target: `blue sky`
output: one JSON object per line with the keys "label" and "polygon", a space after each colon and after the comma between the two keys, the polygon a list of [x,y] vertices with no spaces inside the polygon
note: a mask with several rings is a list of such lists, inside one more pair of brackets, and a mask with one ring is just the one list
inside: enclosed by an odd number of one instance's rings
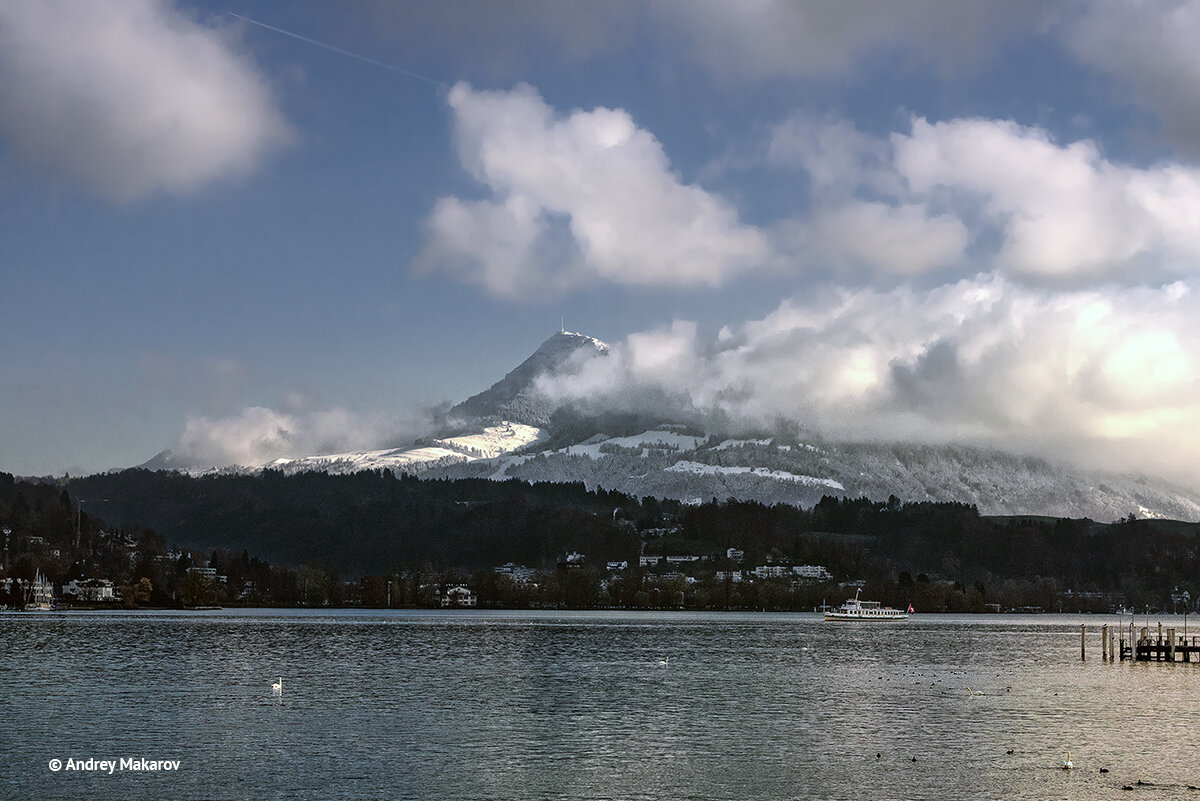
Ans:
{"label": "blue sky", "polygon": [[[1191,456],[1200,444],[1200,326],[1192,318],[1200,237],[1199,3],[785,2],[207,3],[132,0],[106,5],[56,1],[0,8],[0,333],[8,347],[0,377],[0,469],[21,474],[79,473],[137,464],[167,446],[202,460],[236,462],[399,443],[421,432],[429,406],[462,399],[494,381],[565,323],[617,346],[602,366],[543,384],[554,397],[627,405],[662,394],[748,422],[793,418],[821,435],[976,443],[1111,468],[1148,470],[1198,484]],[[321,47],[232,16],[236,14],[329,45]]]}

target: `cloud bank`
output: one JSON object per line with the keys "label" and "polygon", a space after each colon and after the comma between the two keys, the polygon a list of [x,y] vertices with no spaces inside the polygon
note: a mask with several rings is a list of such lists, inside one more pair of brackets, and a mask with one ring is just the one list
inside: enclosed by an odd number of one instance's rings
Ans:
{"label": "cloud bank", "polygon": [[723,330],[713,341],[700,337],[696,324],[679,320],[667,328],[633,335],[614,346],[607,358],[589,360],[562,374],[540,378],[538,389],[551,399],[597,409],[624,409],[662,415],[681,414],[767,426],[780,419],[794,420],[825,436],[855,440],[911,441],[976,444],[1066,459],[1194,477],[1194,455],[1200,443],[1200,324],[1192,313],[1193,286],[1184,283],[1119,290],[1044,291],[994,276],[981,275],[929,290],[834,290],[788,299],[767,317]]}
{"label": "cloud bank", "polygon": [[251,62],[235,51],[229,32],[202,25],[162,0],[132,0],[111,4],[43,0],[0,4],[0,132],[18,158],[80,183],[102,198],[125,203],[159,192],[188,193],[220,178],[247,174],[273,149],[293,136],[266,82]]}
{"label": "cloud bank", "polygon": [[918,117],[886,137],[869,136],[844,120],[799,112],[775,126],[762,156],[764,164],[792,173],[802,205],[775,220],[755,226],[742,221],[733,202],[678,178],[660,142],[620,108],[557,113],[529,86],[487,93],[459,83],[449,94],[461,164],[488,196],[479,199],[443,196],[428,215],[420,269],[445,271],[501,297],[547,296],[602,282],[637,287],[719,287],[753,272],[769,271],[811,280],[858,275],[964,277],[988,271],[1028,282],[1080,287],[1096,282],[1159,283],[1195,274],[1200,236],[1200,170],[1176,161],[1142,167],[1106,158],[1093,140],[1059,142],[1048,130],[1004,120],[965,118],[934,122]]}
{"label": "cloud bank", "polygon": [[280,403],[281,408],[252,406],[225,417],[194,416],[188,419],[183,433],[171,449],[173,463],[198,468],[231,466],[257,467],[278,459],[382,449],[410,444],[414,438],[429,433],[433,425],[431,415],[415,411],[406,415],[355,412],[341,407],[310,408],[301,402]]}

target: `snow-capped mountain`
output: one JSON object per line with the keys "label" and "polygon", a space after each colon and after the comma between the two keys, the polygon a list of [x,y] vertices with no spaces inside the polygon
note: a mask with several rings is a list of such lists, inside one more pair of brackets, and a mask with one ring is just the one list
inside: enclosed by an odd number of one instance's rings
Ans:
{"label": "snow-capped mountain", "polygon": [[447,416],[453,419],[480,419],[485,420],[506,419],[543,427],[549,424],[550,415],[554,410],[546,400],[532,393],[533,380],[540,374],[557,372],[571,359],[607,354],[610,346],[602,341],[582,334],[560,331],[549,338],[527,359],[486,390],[471,397],[451,409]]}
{"label": "snow-capped mountain", "polygon": [[714,435],[670,421],[632,433],[581,428],[572,432],[548,430],[554,406],[532,389],[537,376],[607,354],[610,346],[589,336],[562,331],[551,336],[531,356],[490,387],[449,410],[445,434],[416,442],[412,447],[279,459],[261,466],[199,469],[179,463],[166,451],[142,466],[151,469],[184,469],[190,472],[254,472],[268,468],[294,473],[312,470],[341,473],[380,468],[432,477],[567,482],[618,490],[637,496],[667,497],[692,502],[730,498],[811,505],[826,494],[881,499],[956,501],[976,504],[984,514],[1035,514],[1113,520],[1129,514],[1200,521],[1200,493],[1142,476],[1103,474],[985,448],[884,443],[829,442],[813,437],[782,436],[741,439]]}
{"label": "snow-capped mountain", "polygon": [[545,428],[553,411],[549,403],[535,394],[532,388],[536,376],[560,370],[569,361],[601,356],[608,352],[609,345],[592,337],[563,330],[551,336],[532,355],[490,387],[452,408],[445,416],[447,433],[443,436],[426,438],[410,447],[283,458],[259,465],[199,465],[190,463],[169,450],[163,451],[139,467],[151,470],[172,470],[193,474],[252,473],[267,469],[279,470],[289,474],[307,471],[347,473],[371,469],[389,469],[395,472],[419,473],[429,469],[496,457],[529,447],[548,438]]}

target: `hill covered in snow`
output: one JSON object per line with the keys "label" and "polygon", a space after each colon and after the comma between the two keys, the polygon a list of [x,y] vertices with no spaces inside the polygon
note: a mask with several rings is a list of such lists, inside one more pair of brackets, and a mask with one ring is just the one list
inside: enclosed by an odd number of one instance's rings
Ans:
{"label": "hill covered in snow", "polygon": [[623,437],[594,436],[584,443],[555,450],[504,456],[471,464],[433,467],[427,475],[445,477],[518,478],[527,481],[583,482],[588,488],[616,489],[637,496],[667,497],[693,503],[730,498],[809,506],[825,495],[885,499],[892,495],[906,501],[955,501],[975,504],[984,515],[1032,514],[1091,518],[1105,523],[1130,515],[1200,521],[1200,494],[1144,476],[1103,474],[992,450],[967,447],[871,443],[789,442],[774,439],[734,440],[683,434],[676,430],[660,429]]}

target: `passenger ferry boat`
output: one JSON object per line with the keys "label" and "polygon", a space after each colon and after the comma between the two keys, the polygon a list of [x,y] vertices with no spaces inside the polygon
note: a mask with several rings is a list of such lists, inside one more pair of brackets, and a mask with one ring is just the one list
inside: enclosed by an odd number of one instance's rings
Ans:
{"label": "passenger ferry boat", "polygon": [[[839,609],[827,611],[825,615],[825,621],[901,621],[907,619],[908,613],[889,607],[882,607],[879,601],[864,601],[859,599],[860,588],[853,599],[848,599]],[[910,604],[909,612],[913,612]]]}

